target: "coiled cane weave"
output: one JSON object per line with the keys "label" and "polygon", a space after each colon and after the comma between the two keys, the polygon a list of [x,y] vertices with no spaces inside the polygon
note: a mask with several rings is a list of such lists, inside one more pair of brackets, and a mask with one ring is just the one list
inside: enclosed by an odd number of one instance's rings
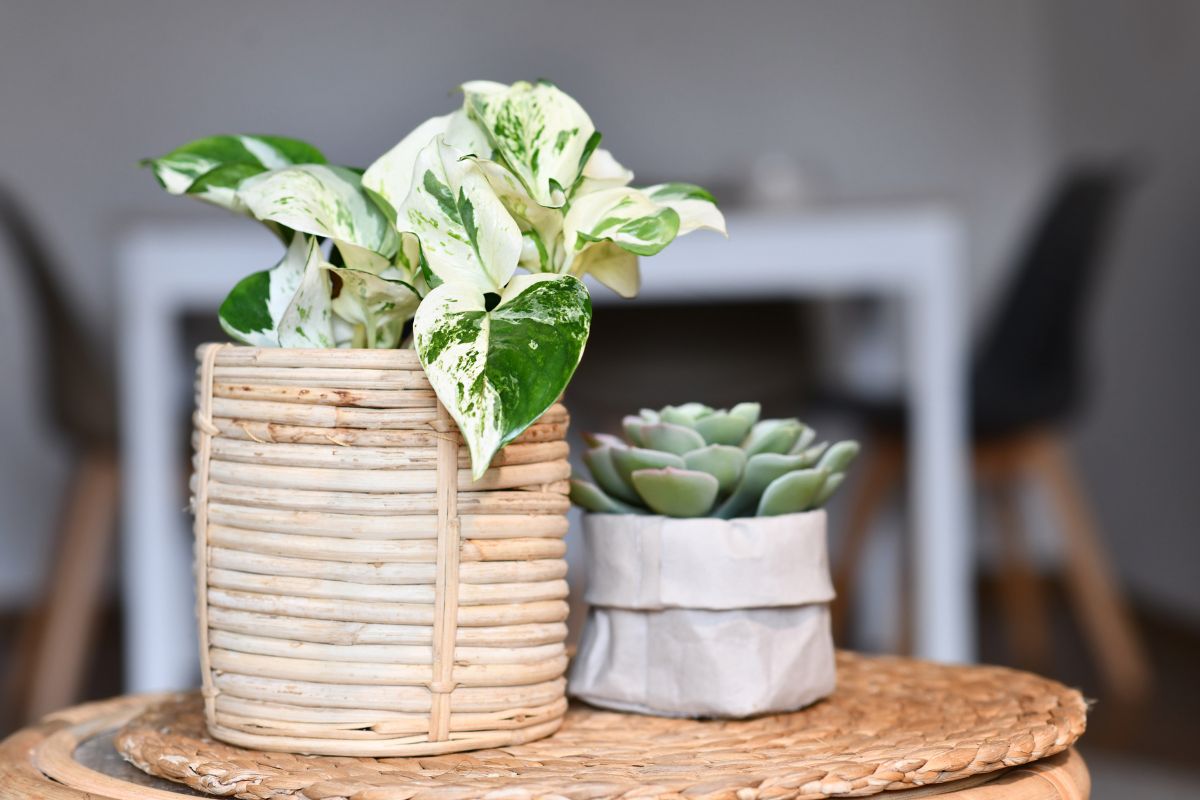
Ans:
{"label": "coiled cane weave", "polygon": [[565,667],[567,484],[566,410],[557,404],[495,458],[483,477],[474,482],[460,433],[434,394],[414,352],[399,350],[303,350],[204,345],[198,352],[193,498],[203,707],[209,733],[222,741],[266,750],[364,756],[424,755],[526,742],[553,732],[566,710],[563,674]]}
{"label": "coiled cane weave", "polygon": [[198,696],[169,699],[128,723],[114,740],[120,754],[140,769],[209,794],[256,800],[275,798],[310,800],[451,800],[482,797],[497,800],[706,797],[730,800],[784,800],[868,795],[958,781],[1043,759],[1067,749],[1085,730],[1086,705],[1080,693],[1033,674],[998,667],[952,666],[895,658],[869,658],[843,652],[838,656],[839,687],[833,696],[802,711],[739,721],[700,721],[628,715],[575,706],[554,736],[527,744],[455,755],[396,759],[322,758],[259,752],[224,745],[205,736]]}

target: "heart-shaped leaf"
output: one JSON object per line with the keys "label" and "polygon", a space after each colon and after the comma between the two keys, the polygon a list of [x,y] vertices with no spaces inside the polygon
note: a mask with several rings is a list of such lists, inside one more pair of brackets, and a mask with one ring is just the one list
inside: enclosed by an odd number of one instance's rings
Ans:
{"label": "heart-shaped leaf", "polygon": [[493,190],[478,164],[444,141],[444,137],[437,137],[417,154],[412,188],[397,210],[397,228],[414,233],[420,240],[423,255],[434,277],[441,282],[474,289],[481,293],[499,293],[515,272],[522,249],[521,230]]}
{"label": "heart-shaped leaf", "polygon": [[219,308],[218,317],[222,328],[235,340],[249,345],[261,347],[279,347],[278,327],[282,318],[300,286],[311,253],[316,242],[307,236],[295,235],[283,258],[271,269],[254,273],[240,281],[229,293]]}
{"label": "heart-shaped leaf", "polygon": [[160,184],[172,195],[189,194],[213,204],[243,213],[249,213],[236,197],[236,190],[244,180],[262,172],[296,164],[323,164],[327,161],[318,149],[302,141],[283,137],[258,135],[219,135],[199,139],[184,145],[161,157],[144,159],[140,164],[151,167]]}
{"label": "heart-shaped leaf", "polygon": [[342,254],[346,266],[376,272],[382,271],[389,265],[399,246],[399,238],[385,214],[363,190],[359,173],[347,168],[321,165],[297,165],[257,175],[245,181],[238,192],[238,197],[257,219],[277,223],[290,229],[332,239]]}
{"label": "heart-shaped leaf", "polygon": [[481,477],[496,452],[526,429],[556,401],[571,378],[583,351],[591,321],[591,302],[584,285],[569,275],[524,275],[513,279],[501,294],[499,303],[489,312],[484,294],[470,285],[445,283],[432,291],[419,306],[414,322],[415,345],[433,388],[462,431],[471,452],[474,478]]}
{"label": "heart-shaped leaf", "polygon": [[724,215],[717,208],[715,198],[707,190],[692,184],[674,182],[647,187],[641,190],[648,198],[657,204],[671,208],[678,214],[679,220],[678,235],[683,235],[697,229],[705,228],[726,234]]}
{"label": "heart-shaped leaf", "polygon": [[541,205],[558,208],[566,203],[568,191],[574,187],[599,141],[599,136],[586,112],[574,99],[547,81],[514,83],[510,86],[489,81],[472,81],[463,85],[466,110],[485,130],[493,147],[522,182],[533,199]]}
{"label": "heart-shaped leaf", "polygon": [[405,325],[414,315],[421,299],[415,289],[405,282],[386,279],[369,272],[325,265],[326,269],[341,282],[332,304],[332,310],[339,318],[355,326],[350,346],[372,348],[395,348],[400,343]]}
{"label": "heart-shaped leaf", "polygon": [[374,162],[365,172],[362,179],[362,185],[387,201],[393,209],[401,205],[409,195],[413,182],[418,156],[440,134],[447,144],[463,152],[486,158],[490,156],[491,149],[483,130],[461,110],[453,113],[429,119],[416,128],[390,150]]}

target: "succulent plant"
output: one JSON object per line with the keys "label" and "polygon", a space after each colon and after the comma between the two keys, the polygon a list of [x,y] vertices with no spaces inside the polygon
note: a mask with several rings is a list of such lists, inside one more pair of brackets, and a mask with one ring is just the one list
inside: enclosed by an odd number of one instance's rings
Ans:
{"label": "succulent plant", "polygon": [[714,517],[726,519],[751,516],[771,516],[820,508],[842,484],[845,471],[860,449],[856,442],[816,443],[816,432],[795,418],[759,420],[761,409],[759,403],[743,403],[726,410],[716,410],[698,402],[654,410],[646,409],[623,420],[624,438],[608,434],[584,434],[589,448],[583,458],[595,482],[571,480],[571,500],[588,511],[603,513],[658,514],[675,517]]}

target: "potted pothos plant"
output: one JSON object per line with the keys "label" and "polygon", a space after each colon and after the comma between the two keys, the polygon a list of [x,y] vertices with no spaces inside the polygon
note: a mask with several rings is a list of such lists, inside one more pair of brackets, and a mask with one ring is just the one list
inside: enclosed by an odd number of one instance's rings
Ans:
{"label": "potted pothos plant", "polygon": [[227,135],[206,137],[144,162],[170,194],[189,195],[261,221],[281,238],[286,252],[275,267],[251,274],[234,287],[219,309],[220,325],[236,341],[261,347],[312,348],[415,348],[433,387],[467,439],[475,478],[481,476],[497,451],[527,428],[563,391],[581,358],[591,322],[590,298],[581,278],[589,275],[626,298],[636,296],[640,283],[638,257],[657,254],[677,236],[703,227],[725,233],[724,220],[710,192],[686,182],[632,187],[633,174],[599,146],[602,137],[581,105],[550,82],[465,82],[462,108],[424,122],[365,170],[333,165],[311,144],[279,136]]}
{"label": "potted pothos plant", "polygon": [[585,435],[590,447],[583,458],[595,482],[572,479],[571,499],[588,512],[584,516],[589,614],[570,676],[570,693],[591,703],[623,710],[672,716],[737,717],[796,709],[832,693],[836,680],[829,605],[834,595],[828,567],[824,504],[840,486],[858,450],[857,442],[817,442],[817,432],[796,419],[760,419],[759,403],[743,403],[725,411],[689,402],[625,417],[623,438],[609,434]]}
{"label": "potted pothos plant", "polygon": [[565,714],[567,477],[566,412],[557,402],[581,358],[592,319],[586,275],[628,297],[639,291],[639,257],[656,254],[677,236],[702,227],[724,232],[724,220],[706,190],[679,182],[634,189],[632,174],[599,146],[600,135],[581,105],[548,82],[504,84],[478,81],[464,84],[461,108],[424,122],[365,170],[329,164],[317,148],[294,139],[252,135],[208,136],[147,162],[163,187],[259,220],[280,238],[284,252],[278,264],[240,280],[219,308],[221,326],[241,347],[207,346],[201,350],[194,489],[199,627],[207,730],[224,741],[262,749],[354,756],[426,755],[527,742],[553,732]]}

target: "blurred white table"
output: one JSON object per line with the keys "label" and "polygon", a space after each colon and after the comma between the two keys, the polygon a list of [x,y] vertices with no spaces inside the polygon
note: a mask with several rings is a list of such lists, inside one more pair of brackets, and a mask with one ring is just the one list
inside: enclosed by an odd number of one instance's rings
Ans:
{"label": "blurred white table", "polygon": [[[682,238],[643,265],[643,298],[661,303],[872,294],[899,298],[904,304],[908,375],[912,549],[915,578],[914,626],[916,655],[934,660],[969,661],[974,658],[974,612],[966,450],[964,281],[967,270],[962,222],[954,213],[934,206],[841,209],[786,216],[729,216],[729,241],[704,232]],[[178,380],[182,369],[194,367],[182,339],[181,318],[188,312],[213,312],[233,284],[248,273],[271,266],[282,253],[277,241],[253,223],[231,220],[227,223],[144,223],[127,230],[118,247],[119,350],[125,498],[122,557],[126,642],[126,692],[143,692],[181,688],[193,684],[196,668],[189,526],[180,485],[180,424],[191,405],[190,382]],[[604,289],[593,293],[596,303],[620,302]]]}

